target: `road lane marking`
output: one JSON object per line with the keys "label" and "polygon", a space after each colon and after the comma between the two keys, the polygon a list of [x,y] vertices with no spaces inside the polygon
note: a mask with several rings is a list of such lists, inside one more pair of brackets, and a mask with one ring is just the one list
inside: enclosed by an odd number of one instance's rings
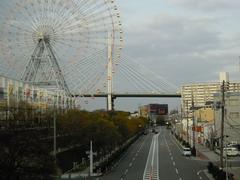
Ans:
{"label": "road lane marking", "polygon": [[[133,151],[134,151],[136,152],[141,150],[144,146],[144,145],[149,138],[142,138],[138,141],[143,140],[141,143],[140,141],[138,145],[136,141],[134,144],[137,144],[138,146],[135,150],[134,149],[130,151],[128,150],[130,149],[126,150],[126,152],[124,154],[119,160],[116,164],[119,165],[123,158],[124,159],[125,158],[127,154],[132,154],[133,156]],[[123,179],[124,175],[125,177],[127,172],[128,172],[128,168],[127,171],[123,172],[125,173],[121,172],[124,174],[122,174],[122,178],[120,179]],[[135,156],[132,158],[132,162],[135,161]]]}
{"label": "road lane marking", "polygon": [[203,179],[200,174],[202,171],[203,173],[203,170],[199,170],[197,173],[197,174],[201,180],[202,179]]}
{"label": "road lane marking", "polygon": [[160,134],[161,133],[158,133],[153,136],[149,151],[147,161],[145,167],[144,173],[143,176],[143,180],[159,180],[159,167],[158,150],[159,146],[158,142],[158,138]]}
{"label": "road lane marking", "polygon": [[175,170],[178,175],[179,173],[177,167]]}
{"label": "road lane marking", "polygon": [[130,168],[132,165],[132,163],[130,163],[129,166]]}
{"label": "road lane marking", "polygon": [[174,167],[176,164],[174,160],[173,163]]}

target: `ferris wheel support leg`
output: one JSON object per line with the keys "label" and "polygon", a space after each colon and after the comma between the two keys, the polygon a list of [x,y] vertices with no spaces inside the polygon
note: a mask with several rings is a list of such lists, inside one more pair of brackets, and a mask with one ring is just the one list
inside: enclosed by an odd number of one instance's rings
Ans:
{"label": "ferris wheel support leg", "polygon": [[114,100],[117,98],[115,96],[109,95],[107,97],[107,110],[110,111],[114,111]]}
{"label": "ferris wheel support leg", "polygon": [[112,107],[112,98],[111,94],[108,94],[107,101],[107,109],[108,111],[112,111],[113,110]]}
{"label": "ferris wheel support leg", "polygon": [[112,56],[113,50],[112,48],[113,44],[113,40],[112,33],[109,33],[108,36],[108,77],[107,75],[108,88],[107,105],[107,109],[108,111],[112,111],[113,109],[113,104],[112,91],[113,81],[112,83],[113,78],[112,75],[113,67]]}

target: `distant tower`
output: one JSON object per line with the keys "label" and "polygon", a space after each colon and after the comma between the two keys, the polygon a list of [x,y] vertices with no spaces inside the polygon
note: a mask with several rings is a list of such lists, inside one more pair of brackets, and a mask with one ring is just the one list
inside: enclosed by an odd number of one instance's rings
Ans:
{"label": "distant tower", "polygon": [[229,82],[229,73],[227,72],[220,72],[220,77],[219,75],[220,79],[220,82],[226,81],[224,82]]}

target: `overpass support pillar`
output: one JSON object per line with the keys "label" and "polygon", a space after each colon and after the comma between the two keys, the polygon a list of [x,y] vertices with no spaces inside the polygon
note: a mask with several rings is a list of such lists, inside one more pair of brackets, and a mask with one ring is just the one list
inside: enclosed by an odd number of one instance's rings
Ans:
{"label": "overpass support pillar", "polygon": [[111,94],[108,94],[107,101],[107,109],[108,111],[112,111],[113,109],[113,105],[114,101],[113,103],[114,99],[113,101],[112,96]]}
{"label": "overpass support pillar", "polygon": [[114,111],[114,102],[116,98],[116,97],[112,95],[110,97],[108,94],[107,101],[107,110],[110,111]]}

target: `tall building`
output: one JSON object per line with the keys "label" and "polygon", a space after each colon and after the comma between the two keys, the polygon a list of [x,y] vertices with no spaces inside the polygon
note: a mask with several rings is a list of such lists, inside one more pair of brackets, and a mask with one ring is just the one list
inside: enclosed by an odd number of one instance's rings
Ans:
{"label": "tall building", "polygon": [[[206,102],[210,102],[214,100],[213,95],[221,91],[221,83],[219,82],[215,82],[211,83],[205,83],[191,84],[182,86],[181,91],[182,100],[181,98],[182,109],[182,113],[186,116],[187,112],[188,114],[191,112],[191,108],[194,104],[194,107],[202,107],[206,105]],[[240,92],[240,83],[238,82],[229,82],[229,92]],[[222,72],[220,74],[220,81],[222,82],[224,79],[227,83],[229,79],[228,74],[229,73]]]}
{"label": "tall building", "polygon": [[[224,126],[224,135],[228,137],[223,139],[230,143],[233,142],[240,143],[240,129],[239,131],[240,125],[240,92],[226,92],[225,101],[225,107]],[[220,136],[221,131],[222,113],[220,106],[216,108],[215,109],[215,118],[216,134],[216,138],[219,138]],[[215,94],[214,95],[214,103],[217,104],[222,101],[222,97],[221,93],[217,93]]]}

